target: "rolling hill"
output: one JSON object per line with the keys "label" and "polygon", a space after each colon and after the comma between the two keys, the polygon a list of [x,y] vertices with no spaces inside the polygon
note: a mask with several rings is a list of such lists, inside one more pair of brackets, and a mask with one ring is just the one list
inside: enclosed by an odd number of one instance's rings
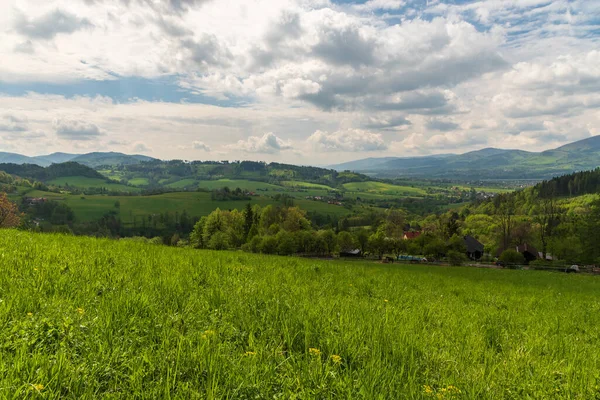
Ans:
{"label": "rolling hill", "polygon": [[15,153],[0,152],[0,163],[25,164],[34,164],[42,167],[46,167],[53,164],[63,163],[71,161],[94,168],[103,165],[126,165],[137,164],[143,161],[157,160],[154,158],[142,155],[131,155],[115,152],[96,152],[84,154],[56,153],[45,155],[30,157]]}
{"label": "rolling hill", "polygon": [[590,170],[600,166],[600,135],[568,144],[555,149],[539,152],[488,148],[457,155],[430,156],[406,158],[371,158],[330,166],[337,170],[351,170],[381,177],[410,177],[484,179],[546,179],[559,175],[585,170]]}

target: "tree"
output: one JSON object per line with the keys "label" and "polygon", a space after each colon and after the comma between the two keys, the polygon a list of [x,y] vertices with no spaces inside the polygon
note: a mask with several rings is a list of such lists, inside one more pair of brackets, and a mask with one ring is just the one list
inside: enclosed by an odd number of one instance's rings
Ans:
{"label": "tree", "polygon": [[335,233],[332,229],[328,229],[326,230],[322,230],[318,232],[318,236],[323,242],[325,246],[325,251],[327,255],[331,254],[335,251],[337,243],[337,238]]}
{"label": "tree", "polygon": [[387,250],[388,248],[388,244],[386,239],[385,234],[382,230],[378,230],[377,232],[372,234],[369,238],[368,245],[369,251],[377,255],[381,259]]}
{"label": "tree", "polygon": [[343,231],[338,234],[338,245],[341,253],[342,252],[348,252],[353,250],[356,249],[356,248],[358,244],[356,239],[351,233],[346,231]]}
{"label": "tree", "polygon": [[542,245],[542,255],[545,260],[547,253],[548,243],[553,234],[554,227],[556,226],[558,217],[559,210],[555,202],[554,196],[552,193],[549,198],[542,199],[538,197],[537,207],[535,209],[535,214],[534,221],[538,223],[539,225],[538,233],[540,241]]}
{"label": "tree", "polygon": [[205,248],[205,243],[203,237],[204,228],[206,221],[206,217],[202,217],[194,226],[193,230],[190,236],[190,242],[193,248]]}
{"label": "tree", "polygon": [[254,223],[254,214],[251,203],[248,203],[245,208],[244,213],[244,235],[247,239],[251,230]]}
{"label": "tree", "polygon": [[16,205],[12,202],[8,200],[6,193],[0,193],[0,228],[10,228],[19,226],[21,221],[20,214]]}
{"label": "tree", "polygon": [[361,251],[364,254],[367,250],[369,239],[369,232],[367,229],[361,228],[359,230],[355,232],[355,234],[356,240]]}
{"label": "tree", "polygon": [[276,236],[277,244],[278,242],[277,249],[277,253],[280,255],[290,255],[296,253],[297,249],[296,243],[292,234],[292,233],[288,232],[282,229]]}
{"label": "tree", "polygon": [[495,214],[496,215],[501,232],[501,240],[502,248],[505,249],[509,247],[511,241],[513,225],[514,205],[514,200],[510,193],[506,195],[499,195],[494,198]]}
{"label": "tree", "polygon": [[504,251],[503,251],[499,259],[503,262],[508,265],[515,265],[524,264],[525,262],[525,257],[519,252],[515,250],[509,249]]}

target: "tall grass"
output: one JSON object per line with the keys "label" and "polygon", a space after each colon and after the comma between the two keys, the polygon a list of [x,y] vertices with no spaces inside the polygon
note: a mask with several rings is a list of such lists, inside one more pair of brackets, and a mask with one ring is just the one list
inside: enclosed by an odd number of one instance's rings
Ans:
{"label": "tall grass", "polygon": [[600,319],[599,280],[595,277],[528,271],[511,271],[315,261],[235,253],[186,250],[129,242],[5,231],[0,232],[0,398],[90,399],[94,398],[195,399],[423,399],[572,398],[591,399],[600,397]]}

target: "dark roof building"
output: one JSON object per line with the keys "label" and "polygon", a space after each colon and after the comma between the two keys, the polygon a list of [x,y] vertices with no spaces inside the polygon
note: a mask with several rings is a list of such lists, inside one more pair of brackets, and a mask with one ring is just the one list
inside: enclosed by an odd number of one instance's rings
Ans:
{"label": "dark roof building", "polygon": [[483,256],[484,250],[484,245],[477,240],[473,237],[469,235],[463,237],[466,249],[466,253],[469,258],[473,260],[478,260]]}

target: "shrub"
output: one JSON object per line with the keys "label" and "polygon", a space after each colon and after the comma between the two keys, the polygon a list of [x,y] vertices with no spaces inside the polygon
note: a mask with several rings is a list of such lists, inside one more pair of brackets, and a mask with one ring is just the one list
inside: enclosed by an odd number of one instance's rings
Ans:
{"label": "shrub", "polygon": [[467,259],[466,255],[457,251],[452,250],[448,252],[447,257],[449,263],[453,266],[461,266],[465,261],[466,263]]}
{"label": "shrub", "polygon": [[520,264],[524,264],[525,263],[525,259],[523,255],[517,251],[516,250],[508,249],[510,250],[506,250],[501,254],[500,259],[500,261],[508,265]]}

